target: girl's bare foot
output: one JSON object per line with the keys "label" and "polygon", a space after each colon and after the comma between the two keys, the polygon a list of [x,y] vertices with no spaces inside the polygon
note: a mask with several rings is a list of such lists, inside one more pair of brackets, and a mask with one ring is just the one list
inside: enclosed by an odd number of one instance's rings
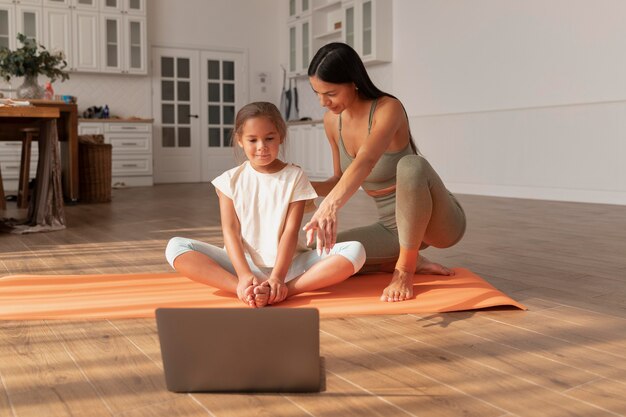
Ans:
{"label": "girl's bare foot", "polygon": [[265,281],[259,285],[254,288],[254,300],[256,307],[263,307],[267,305],[269,300],[270,292],[270,288],[269,284]]}
{"label": "girl's bare foot", "polygon": [[423,256],[419,256],[418,263],[415,274],[428,275],[440,275],[449,276],[456,275],[454,271],[440,264],[432,262]]}
{"label": "girl's bare foot", "polygon": [[255,295],[254,291],[255,287],[254,285],[250,285],[245,289],[244,294],[246,302],[249,306],[254,308],[258,306],[256,304],[255,301]]}
{"label": "girl's bare foot", "polygon": [[397,270],[394,270],[392,279],[387,287],[383,290],[383,294],[381,296],[381,301],[390,302],[394,302],[407,300],[413,298],[413,273]]}

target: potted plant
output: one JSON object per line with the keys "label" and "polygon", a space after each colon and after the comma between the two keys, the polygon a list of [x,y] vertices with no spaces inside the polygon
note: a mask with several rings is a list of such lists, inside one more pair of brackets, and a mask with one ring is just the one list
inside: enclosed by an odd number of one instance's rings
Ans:
{"label": "potted plant", "polygon": [[19,33],[17,38],[23,46],[13,51],[6,48],[0,48],[0,76],[8,82],[13,77],[24,77],[24,83],[16,90],[18,98],[32,99],[35,98],[42,98],[44,94],[44,89],[38,84],[37,79],[39,74],[45,75],[52,82],[59,78],[63,81],[70,78],[68,72],[64,70],[67,65],[63,52],[52,53],[34,39],[29,38],[23,34]]}

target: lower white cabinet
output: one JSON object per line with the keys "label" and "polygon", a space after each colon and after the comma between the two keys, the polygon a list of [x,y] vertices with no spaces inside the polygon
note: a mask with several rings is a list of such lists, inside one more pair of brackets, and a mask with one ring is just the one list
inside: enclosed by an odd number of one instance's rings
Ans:
{"label": "lower white cabinet", "polygon": [[[2,177],[5,194],[15,194],[18,186],[19,173],[20,169],[21,151],[22,141],[0,141],[0,170]],[[31,146],[31,154],[29,174],[30,179],[35,179],[38,160],[38,143],[35,139]]]}
{"label": "lower white cabinet", "polygon": [[323,180],[333,176],[333,171],[332,152],[325,134],[323,123],[289,125],[288,129],[288,136],[285,147],[285,160],[300,166],[311,180]]}
{"label": "lower white cabinet", "polygon": [[152,124],[148,122],[107,122],[103,121],[93,122],[79,122],[79,135],[86,134],[104,134],[105,142],[112,145],[112,186],[117,187],[148,186],[153,185],[152,136]]}

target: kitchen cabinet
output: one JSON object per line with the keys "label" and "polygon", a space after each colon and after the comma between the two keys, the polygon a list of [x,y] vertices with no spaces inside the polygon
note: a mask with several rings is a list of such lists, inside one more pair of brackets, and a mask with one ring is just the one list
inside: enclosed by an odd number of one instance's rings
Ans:
{"label": "kitchen cabinet", "polygon": [[14,49],[20,46],[16,38],[18,33],[24,34],[28,37],[40,40],[42,33],[42,11],[41,6],[37,7],[37,3],[27,2],[23,0],[2,0],[0,3],[0,48],[5,47],[10,49]]}
{"label": "kitchen cabinet", "polygon": [[100,7],[100,11],[105,12],[109,12],[125,14],[145,16],[146,12],[146,0],[101,0]]}
{"label": "kitchen cabinet", "polygon": [[315,180],[323,180],[333,176],[333,170],[332,153],[325,134],[323,123],[311,123],[291,125],[288,126],[288,138],[285,148],[285,160],[301,167],[310,179]]}
{"label": "kitchen cabinet", "polygon": [[[69,71],[96,72],[100,70],[99,59],[99,22],[97,9],[90,8],[85,4],[77,3],[79,7],[72,4],[62,7],[43,7],[44,21],[44,29],[43,44],[50,50],[61,50],[65,52]],[[62,0],[45,0],[49,3],[62,3]],[[78,1],[90,1],[95,5],[95,0],[75,0]]]}
{"label": "kitchen cabinet", "polygon": [[[18,185],[19,173],[20,169],[21,151],[22,141],[0,141],[0,169],[2,176],[4,190],[10,193],[16,192]],[[29,179],[35,179],[38,160],[38,141],[32,141],[31,156],[29,174]]]}
{"label": "kitchen cabinet", "polygon": [[101,59],[103,63],[102,68],[102,72],[109,72],[127,74],[147,74],[147,58],[146,21],[145,17],[127,14],[101,14],[101,23],[103,34],[101,44]]}
{"label": "kitchen cabinet", "polygon": [[343,29],[342,40],[354,48],[365,63],[391,62],[392,56],[392,15],[391,2],[382,0],[355,0],[343,3]]}
{"label": "kitchen cabinet", "polygon": [[[85,10],[98,11],[98,0],[43,0],[43,7],[55,7],[75,9],[81,10]],[[25,1],[21,0],[19,1]]]}
{"label": "kitchen cabinet", "polygon": [[312,24],[313,28],[312,35],[314,52],[324,45],[331,42],[341,42],[343,22],[342,15],[341,1],[337,0],[315,0],[312,15]]}
{"label": "kitchen cabinet", "polygon": [[298,1],[289,2],[290,11],[287,23],[288,37],[288,67],[290,76],[305,76],[309,61],[319,48],[331,42],[344,42],[352,46],[367,65],[392,61],[392,0],[311,0],[310,11],[306,14],[298,14]]}
{"label": "kitchen cabinet", "polygon": [[302,19],[297,19],[288,25],[289,47],[289,56],[288,71],[290,76],[297,76],[306,75],[310,59],[312,58],[311,52],[312,48],[311,35],[311,22],[310,18],[306,18]]}
{"label": "kitchen cabinet", "polygon": [[0,0],[0,47],[17,48],[17,33],[23,33],[41,43],[52,51],[63,51],[68,65],[66,69],[73,72],[99,72],[125,74],[147,74],[147,35],[146,0]]}
{"label": "kitchen cabinet", "polygon": [[100,121],[96,122],[82,121],[79,124],[79,134],[104,134],[105,142],[112,145],[112,186],[153,186],[152,138],[152,122],[134,122]]}
{"label": "kitchen cabinet", "polygon": [[311,0],[289,0],[289,19],[291,20],[301,18],[310,15],[311,9]]}

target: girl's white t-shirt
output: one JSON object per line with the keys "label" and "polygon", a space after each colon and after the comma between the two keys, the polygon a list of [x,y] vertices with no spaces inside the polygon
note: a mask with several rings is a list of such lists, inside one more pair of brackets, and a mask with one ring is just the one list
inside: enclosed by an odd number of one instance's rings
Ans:
{"label": "girl's white t-shirt", "polygon": [[[288,164],[281,170],[275,173],[261,173],[256,171],[247,160],[241,165],[225,172],[213,180],[212,184],[221,192],[233,201],[234,207],[240,223],[244,249],[250,256],[255,265],[259,267],[273,267],[277,257],[279,239],[284,227],[288,207],[291,202],[315,199],[317,195],[306,175],[301,168],[292,164]],[[297,251],[307,250],[305,244],[299,239]]]}

